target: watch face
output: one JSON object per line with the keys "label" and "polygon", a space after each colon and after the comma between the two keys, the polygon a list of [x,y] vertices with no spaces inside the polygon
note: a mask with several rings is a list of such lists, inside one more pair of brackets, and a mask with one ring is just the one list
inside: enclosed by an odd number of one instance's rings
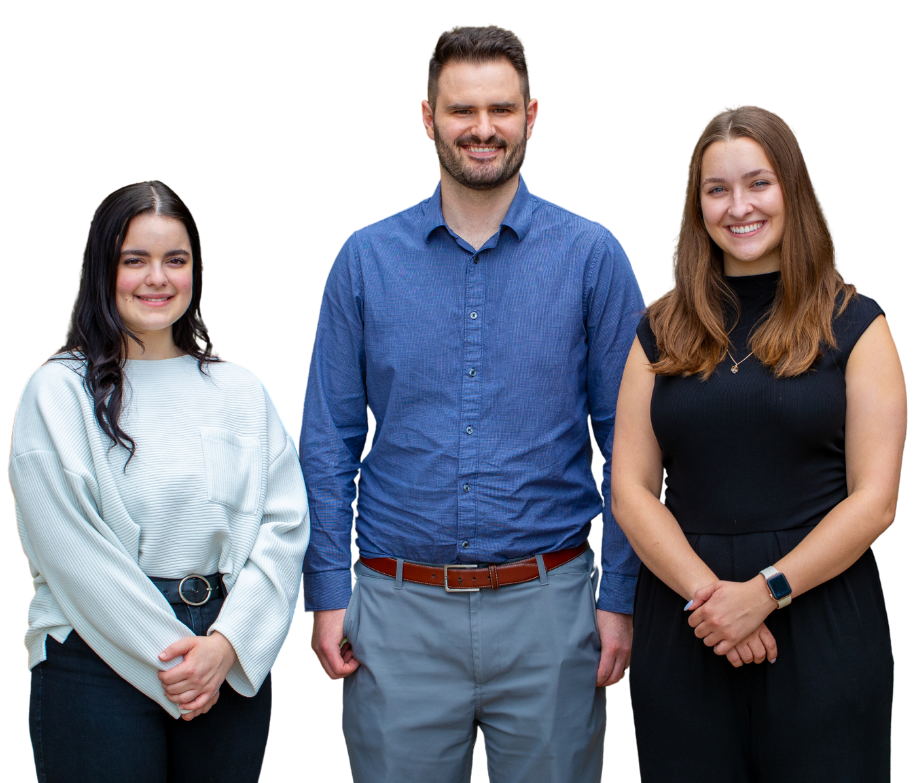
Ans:
{"label": "watch face", "polygon": [[791,593],[791,589],[786,577],[780,573],[767,580],[768,584],[773,596],[776,600],[780,600],[790,595]]}

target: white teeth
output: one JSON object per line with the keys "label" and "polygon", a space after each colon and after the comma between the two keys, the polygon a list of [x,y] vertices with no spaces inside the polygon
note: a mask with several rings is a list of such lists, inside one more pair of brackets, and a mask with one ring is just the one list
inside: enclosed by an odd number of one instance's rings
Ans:
{"label": "white teeth", "polygon": [[491,152],[495,151],[498,147],[467,147],[472,152],[480,153],[483,152]]}
{"label": "white teeth", "polygon": [[757,230],[763,225],[762,221],[748,225],[744,226],[728,226],[729,230],[734,234],[743,234],[751,232]]}

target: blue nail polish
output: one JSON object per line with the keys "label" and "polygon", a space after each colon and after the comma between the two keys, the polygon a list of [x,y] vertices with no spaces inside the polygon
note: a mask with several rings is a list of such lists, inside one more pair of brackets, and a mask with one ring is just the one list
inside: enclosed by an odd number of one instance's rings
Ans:
{"label": "blue nail polish", "polygon": [[774,658],[769,661],[772,665],[773,664],[775,663],[777,659],[775,658]]}
{"label": "blue nail polish", "polygon": [[685,606],[683,611],[688,611],[691,607],[693,604],[693,600],[690,600]]}

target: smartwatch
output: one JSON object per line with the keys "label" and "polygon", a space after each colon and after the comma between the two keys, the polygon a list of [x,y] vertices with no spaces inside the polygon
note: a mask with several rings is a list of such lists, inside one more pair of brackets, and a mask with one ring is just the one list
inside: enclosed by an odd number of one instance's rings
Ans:
{"label": "smartwatch", "polygon": [[786,577],[774,567],[770,566],[758,572],[763,576],[772,597],[776,602],[779,609],[783,608],[791,603],[791,588]]}

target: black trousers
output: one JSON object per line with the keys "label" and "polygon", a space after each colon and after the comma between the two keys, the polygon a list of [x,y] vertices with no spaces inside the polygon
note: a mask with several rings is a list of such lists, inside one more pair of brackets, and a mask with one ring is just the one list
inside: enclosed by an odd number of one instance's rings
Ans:
{"label": "black trousers", "polygon": [[[219,700],[209,712],[190,721],[176,719],[118,675],[73,630],[63,645],[48,636],[46,660],[33,668],[30,708],[30,729],[39,783],[204,783],[253,783],[258,780],[267,740],[271,705],[271,684],[269,674],[255,698],[240,697],[226,682],[221,688]],[[177,606],[176,614],[199,634],[216,619],[222,600],[197,608]]]}
{"label": "black trousers", "polygon": [[[685,602],[643,566],[637,587],[630,683],[642,781],[646,783],[771,783],[888,783],[890,779],[890,734],[894,664],[883,596],[874,556],[869,549],[850,569],[771,614],[766,622],[778,645],[777,663],[748,664],[736,669],[696,638],[683,609]],[[745,581],[786,554],[813,528],[736,536],[686,535],[695,550],[722,580]]]}

